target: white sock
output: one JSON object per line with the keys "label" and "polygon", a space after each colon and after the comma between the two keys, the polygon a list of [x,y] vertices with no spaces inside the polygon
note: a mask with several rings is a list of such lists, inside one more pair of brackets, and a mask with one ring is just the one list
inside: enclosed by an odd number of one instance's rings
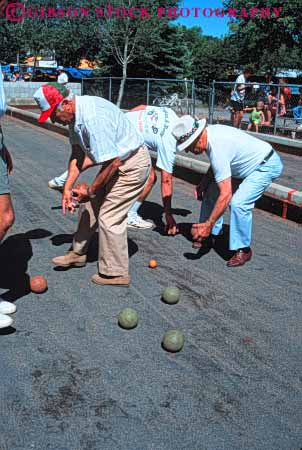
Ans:
{"label": "white sock", "polygon": [[128,217],[131,218],[135,217],[137,215],[138,211],[142,204],[142,202],[138,201],[136,201],[129,211],[128,213]]}

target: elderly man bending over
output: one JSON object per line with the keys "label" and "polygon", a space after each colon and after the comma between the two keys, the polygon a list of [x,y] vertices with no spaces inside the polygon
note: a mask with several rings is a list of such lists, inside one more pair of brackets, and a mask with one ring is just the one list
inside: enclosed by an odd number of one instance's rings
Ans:
{"label": "elderly man bending over", "polygon": [[[63,214],[67,210],[74,212],[75,198],[81,203],[78,228],[74,236],[72,251],[63,256],[52,259],[54,264],[66,267],[73,266],[84,266],[86,262],[86,254],[91,239],[98,226],[99,232],[99,256],[98,263],[99,273],[91,277],[94,283],[102,285],[129,285],[127,230],[127,213],[142,191],[149,174],[151,165],[149,153],[143,143],[143,138],[118,107],[108,101],[99,97],[85,96],[68,97],[68,90],[57,84],[49,84],[42,86],[33,96],[42,111],[39,121],[43,122],[49,118],[54,122],[70,126],[70,140],[72,147],[72,153],[69,164],[68,175],[62,198]],[[94,165],[103,165],[90,187],[82,182],[74,187],[76,181],[82,171]]]}

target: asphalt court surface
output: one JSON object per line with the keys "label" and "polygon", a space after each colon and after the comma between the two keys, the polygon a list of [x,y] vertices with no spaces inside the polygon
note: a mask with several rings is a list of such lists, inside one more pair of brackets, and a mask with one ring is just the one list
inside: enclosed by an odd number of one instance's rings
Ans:
{"label": "asphalt court surface", "polygon": [[[51,258],[64,253],[69,248],[77,217],[62,216],[59,193],[47,189],[47,181],[65,169],[68,156],[67,139],[16,120],[6,119],[4,123],[6,142],[14,157],[15,167],[12,184],[16,223],[0,249],[0,294],[18,304],[14,327],[0,332],[0,450],[254,450],[300,450],[302,446],[302,403],[301,320],[302,238],[300,225],[256,209],[254,216],[253,246],[254,258],[242,268],[227,269],[227,231],[217,246],[205,255],[192,250],[187,230],[190,224],[198,219],[199,204],[193,197],[193,186],[176,179],[173,203],[176,220],[183,223],[182,234],[172,238],[162,234],[162,209],[158,183],[142,210],[143,217],[154,221],[156,227],[151,231],[129,230],[130,271],[133,282],[129,288],[98,287],[88,281],[96,271],[97,240],[93,242],[89,254],[89,262],[85,268],[57,271],[50,263]],[[180,328],[185,336],[184,350],[175,355],[165,352],[160,346],[163,333],[170,328]],[[135,308],[141,317],[138,328],[125,332],[117,326],[117,315],[126,305]],[[27,293],[28,276],[42,274],[48,279],[49,289],[43,296]],[[181,300],[178,305],[169,306],[161,302],[161,290],[170,284],[181,288]],[[158,268],[149,270],[147,262],[152,258],[158,259]]]}

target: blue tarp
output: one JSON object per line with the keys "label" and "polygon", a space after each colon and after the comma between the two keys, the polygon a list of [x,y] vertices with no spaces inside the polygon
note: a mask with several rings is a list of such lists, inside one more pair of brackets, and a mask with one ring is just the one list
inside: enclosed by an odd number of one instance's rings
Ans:
{"label": "blue tarp", "polygon": [[72,77],[77,79],[86,78],[90,77],[93,71],[92,69],[86,69],[68,68],[64,68],[64,70],[66,73],[71,75]]}
{"label": "blue tarp", "polygon": [[[80,69],[69,67],[71,68],[64,68],[64,71],[72,77],[76,79],[87,78],[92,74],[93,70],[91,69]],[[2,72],[7,73],[11,72],[11,67],[13,67],[13,71],[15,72],[20,70],[20,68],[16,65],[3,65],[2,68]],[[57,70],[58,69],[48,68],[42,68],[36,67],[36,71],[39,71],[43,73],[52,74],[56,74]],[[22,65],[21,70],[23,72],[33,72],[34,70],[33,66],[27,67]]]}

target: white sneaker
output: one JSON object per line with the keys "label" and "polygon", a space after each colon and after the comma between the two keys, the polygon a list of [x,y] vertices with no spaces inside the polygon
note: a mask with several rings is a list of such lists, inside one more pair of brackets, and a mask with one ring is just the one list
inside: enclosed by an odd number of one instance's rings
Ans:
{"label": "white sneaker", "polygon": [[132,217],[128,217],[128,228],[139,229],[149,229],[153,227],[153,225],[152,223],[142,219],[142,217],[140,217],[137,213],[137,215]]}
{"label": "white sneaker", "polygon": [[64,184],[62,185],[58,184],[55,179],[53,179],[48,182],[48,187],[51,189],[62,191],[64,188]]}
{"label": "white sneaker", "polygon": [[15,304],[11,303],[6,301],[0,300],[0,314],[6,315],[8,314],[12,314],[16,312],[16,308]]}
{"label": "white sneaker", "polygon": [[0,328],[5,328],[11,326],[13,323],[14,322],[12,318],[6,315],[2,314],[0,314]]}

